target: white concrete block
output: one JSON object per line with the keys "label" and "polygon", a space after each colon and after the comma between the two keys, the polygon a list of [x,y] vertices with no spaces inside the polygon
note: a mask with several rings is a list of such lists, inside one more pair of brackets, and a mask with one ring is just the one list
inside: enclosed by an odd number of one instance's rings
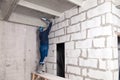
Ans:
{"label": "white concrete block", "polygon": [[[106,23],[108,23],[118,26],[120,26],[120,18],[110,13],[106,14]],[[111,17],[110,18],[110,16],[111,16]]]}
{"label": "white concrete block", "polygon": [[65,33],[65,31],[63,27],[62,29],[55,31],[55,37],[58,36],[64,35]]}
{"label": "white concrete block", "polygon": [[66,57],[72,57],[76,58],[80,56],[81,52],[80,49],[75,49],[73,50],[67,50],[65,51]]}
{"label": "white concrete block", "polygon": [[119,64],[118,66],[118,60],[108,60],[107,63],[107,69],[110,70],[114,70],[118,69]]}
{"label": "white concrete block", "polygon": [[106,22],[106,16],[104,15],[102,15],[102,24],[105,24]]}
{"label": "white concrete block", "polygon": [[118,80],[119,76],[119,71],[115,71],[113,75],[114,77],[114,79],[112,80]]}
{"label": "white concrete block", "polygon": [[[106,16],[106,24],[109,24],[107,23],[111,24],[115,22],[118,22],[116,21],[111,20],[113,19],[113,14],[109,13],[107,13]],[[116,20],[116,17],[115,18]]]}
{"label": "white concrete block", "polygon": [[111,12],[111,2],[107,2],[95,8],[88,11],[87,14],[88,18],[92,18],[92,17],[100,15],[106,13]]}
{"label": "white concrete block", "polygon": [[82,30],[84,30],[92,28],[97,27],[101,25],[101,17],[95,17],[95,18],[82,22],[81,25]]}
{"label": "white concrete block", "polygon": [[74,25],[73,25],[67,28],[67,33],[71,33],[80,31],[80,24],[79,23]]}
{"label": "white concrete block", "polygon": [[74,47],[74,42],[72,41],[70,42],[66,42],[65,45],[65,50],[69,49],[73,50],[71,49],[74,49],[75,45]]}
{"label": "white concrete block", "polygon": [[82,55],[81,56],[86,58],[88,54],[87,53],[87,49],[82,49]]}
{"label": "white concrete block", "polygon": [[112,13],[118,16],[119,17],[120,17],[120,13],[119,15],[120,12],[120,9],[116,8],[116,5],[112,4]]}
{"label": "white concrete block", "polygon": [[87,69],[85,68],[83,69],[82,70],[82,76],[87,76]]}
{"label": "white concrete block", "polygon": [[83,80],[83,77],[70,74],[69,75],[69,79],[76,80]]}
{"label": "white concrete block", "polygon": [[55,33],[54,32],[50,32],[49,34],[49,38],[51,38],[55,37]]}
{"label": "white concrete block", "polygon": [[91,58],[96,58],[99,59],[97,58],[105,59],[103,58],[107,59],[111,59],[113,57],[112,54],[112,48],[106,48],[102,49],[88,49],[88,57]]}
{"label": "white concrete block", "polygon": [[93,43],[94,47],[105,47],[105,38],[97,38],[93,40]]}
{"label": "white concrete block", "polygon": [[61,28],[69,26],[69,20],[68,19],[63,21],[59,23],[58,24],[58,29],[62,29]]}
{"label": "white concrete block", "polygon": [[88,73],[89,77],[97,79],[100,79],[103,80],[101,79],[106,80],[113,80],[112,72],[108,71],[104,71],[94,70],[90,69]]}
{"label": "white concrete block", "polygon": [[88,31],[88,38],[99,37],[101,36],[105,36],[112,35],[112,27],[111,26],[107,26],[105,27],[94,28],[89,30]]}
{"label": "white concrete block", "polygon": [[100,4],[104,3],[104,0],[98,0],[98,4]]}
{"label": "white concrete block", "polygon": [[85,0],[83,4],[84,6],[85,7],[80,7],[79,9],[79,13],[81,13],[81,12],[89,9],[93,7],[97,6],[97,0],[86,0],[86,2]]}
{"label": "white concrete block", "polygon": [[74,24],[85,20],[86,18],[86,13],[82,13],[78,15],[71,18],[71,24]]}
{"label": "white concrete block", "polygon": [[79,58],[79,66],[84,67],[98,68],[97,67],[97,63],[98,65],[97,59],[87,59]]}
{"label": "white concrete block", "polygon": [[77,41],[76,44],[76,46],[74,47],[79,48],[92,48],[92,40],[91,39],[87,39],[82,41]]}
{"label": "white concrete block", "polygon": [[118,44],[117,43],[117,37],[112,36],[114,37],[111,36],[109,37],[107,37],[107,47],[112,47],[116,48]]}
{"label": "white concrete block", "polygon": [[102,69],[106,70],[107,64],[108,63],[104,60],[99,59],[99,68]]}
{"label": "white concrete block", "polygon": [[59,37],[59,42],[58,40],[59,43],[64,42],[70,41],[70,35],[66,35]]}
{"label": "white concrete block", "polygon": [[69,10],[65,12],[65,17],[68,18],[69,18],[77,14],[78,14],[78,7],[76,7],[74,8]]}
{"label": "white concrete block", "polygon": [[91,80],[93,79],[85,78],[85,80]]}
{"label": "white concrete block", "polygon": [[53,69],[53,65],[55,64],[49,63],[44,64],[46,65],[47,69]]}
{"label": "white concrete block", "polygon": [[76,65],[78,65],[78,58],[77,58],[70,57],[66,58],[65,64]]}
{"label": "white concrete block", "polygon": [[51,31],[56,31],[58,28],[58,24],[54,24],[53,26],[52,24]]}
{"label": "white concrete block", "polygon": [[56,23],[63,21],[65,18],[65,14],[63,12],[58,19],[57,17],[55,20],[55,24]]}
{"label": "white concrete block", "polygon": [[86,39],[87,35],[86,36],[87,33],[85,29],[84,31],[76,33],[71,34],[71,40],[79,40]]}
{"label": "white concrete block", "polygon": [[113,48],[113,56],[114,58],[118,58],[118,48]]}
{"label": "white concrete block", "polygon": [[46,56],[46,61],[48,62],[52,62],[55,63],[56,62],[56,58],[54,57],[49,57],[51,56],[47,57]]}
{"label": "white concrete block", "polygon": [[78,74],[76,75],[81,75],[81,69],[79,67],[71,66],[67,66],[67,72],[69,73]]}

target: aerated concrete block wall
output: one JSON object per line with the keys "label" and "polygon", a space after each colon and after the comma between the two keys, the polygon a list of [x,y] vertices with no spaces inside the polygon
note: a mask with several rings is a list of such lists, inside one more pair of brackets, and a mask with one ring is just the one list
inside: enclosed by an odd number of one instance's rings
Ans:
{"label": "aerated concrete block wall", "polygon": [[36,32],[37,28],[35,27],[19,24],[13,23],[8,22],[0,21],[0,80],[31,80],[31,72],[35,71],[36,67],[37,64],[39,59],[38,54],[39,54],[38,51],[38,44]]}
{"label": "aerated concrete block wall", "polygon": [[50,38],[50,43],[49,54],[46,61],[46,66],[47,72],[56,75],[57,69],[56,54],[57,56],[56,48],[56,44],[59,43],[65,43],[65,74],[66,78],[70,78],[72,80],[119,80],[118,77],[118,59],[117,40],[117,32],[120,32],[120,9],[117,9],[111,0],[85,0],[84,5],[81,7],[77,7],[63,13],[60,18],[54,20],[54,24],[51,31],[49,38]]}

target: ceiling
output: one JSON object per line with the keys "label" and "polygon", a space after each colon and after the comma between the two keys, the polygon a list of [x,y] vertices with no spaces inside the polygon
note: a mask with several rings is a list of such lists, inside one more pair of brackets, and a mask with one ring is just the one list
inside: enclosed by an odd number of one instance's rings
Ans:
{"label": "ceiling", "polygon": [[72,8],[77,5],[74,2],[80,1],[79,2],[82,0],[72,0],[73,1],[71,4],[71,0],[69,1],[70,0],[0,0],[0,8],[3,21],[4,20],[15,22],[31,25],[37,26],[41,25],[45,25],[45,23],[44,23],[39,19],[42,17],[46,17],[50,19],[55,17],[59,17],[63,12]]}

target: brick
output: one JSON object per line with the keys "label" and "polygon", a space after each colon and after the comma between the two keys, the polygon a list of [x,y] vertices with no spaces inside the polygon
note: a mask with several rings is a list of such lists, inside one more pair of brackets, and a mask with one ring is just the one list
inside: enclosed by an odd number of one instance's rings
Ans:
{"label": "brick", "polygon": [[65,45],[65,50],[70,49],[74,49],[74,42],[72,41],[70,42],[66,42]]}
{"label": "brick", "polygon": [[97,38],[93,40],[93,43],[94,47],[105,47],[105,38]]}
{"label": "brick", "polygon": [[69,79],[74,80],[83,80],[83,77],[70,74],[69,75]]}
{"label": "brick", "polygon": [[66,64],[74,65],[78,65],[78,58],[70,58],[72,57],[68,58],[70,57],[66,58],[66,62],[65,60]]}
{"label": "brick", "polygon": [[99,68],[102,69],[106,70],[107,64],[108,63],[104,60],[101,60],[100,58],[99,63]]}
{"label": "brick", "polygon": [[118,66],[118,60],[108,60],[107,63],[107,69],[110,70],[114,70],[118,69],[119,64]]}
{"label": "brick", "polygon": [[98,17],[91,19],[81,23],[81,27],[83,31],[84,30],[96,27],[100,26],[101,22],[101,17]]}
{"label": "brick", "polygon": [[92,18],[92,17],[100,15],[106,13],[111,12],[111,2],[107,2],[95,8],[88,11],[87,14],[88,18]]}
{"label": "brick", "polygon": [[55,37],[58,36],[64,35],[65,34],[64,29],[65,28],[55,31]]}
{"label": "brick", "polygon": [[74,8],[69,10],[65,12],[65,17],[68,18],[69,18],[77,14],[78,14],[78,8],[76,7]]}
{"label": "brick", "polygon": [[85,29],[84,31],[76,33],[71,34],[71,40],[79,40],[86,39],[87,36],[86,35],[87,33]]}
{"label": "brick", "polygon": [[81,13],[81,12],[89,9],[93,7],[97,6],[97,0],[88,0],[84,1],[84,7],[80,7],[79,9],[79,13]]}
{"label": "brick", "polygon": [[75,49],[73,50],[67,50],[65,51],[66,57],[72,57],[76,58],[80,56],[81,52],[79,49]]}
{"label": "brick", "polygon": [[85,59],[79,58],[79,66],[84,67],[98,68],[97,67],[97,63],[98,63],[96,59]]}
{"label": "brick", "polygon": [[113,80],[112,72],[108,71],[104,71],[94,70],[90,69],[88,73],[88,76],[92,78],[104,80]]}
{"label": "brick", "polygon": [[74,47],[79,48],[92,48],[92,40],[91,39],[87,39],[82,41],[77,41],[76,44],[76,46]]}
{"label": "brick", "polygon": [[86,18],[86,13],[82,13],[78,15],[71,18],[71,24],[73,24],[77,23],[81,21],[84,21]]}
{"label": "brick", "polygon": [[117,47],[117,37],[109,36],[111,37],[107,37],[107,41],[106,44],[107,42],[107,47],[115,47],[113,48]]}
{"label": "brick", "polygon": [[88,30],[88,36],[86,37],[91,38],[96,37],[107,36],[112,35],[112,27],[110,26],[105,26],[107,27],[103,27],[95,28]]}
{"label": "brick", "polygon": [[74,25],[73,25],[67,28],[67,33],[71,33],[80,31],[80,24],[76,24]]}
{"label": "brick", "polygon": [[105,59],[103,58],[107,59],[111,59],[113,57],[112,54],[112,49],[110,48],[105,48],[103,49],[88,49],[88,57],[91,58],[96,58],[99,59],[97,58]]}
{"label": "brick", "polygon": [[80,74],[81,70],[79,67],[69,66],[67,66],[67,72],[69,73],[78,74],[76,75],[81,75],[81,72]]}

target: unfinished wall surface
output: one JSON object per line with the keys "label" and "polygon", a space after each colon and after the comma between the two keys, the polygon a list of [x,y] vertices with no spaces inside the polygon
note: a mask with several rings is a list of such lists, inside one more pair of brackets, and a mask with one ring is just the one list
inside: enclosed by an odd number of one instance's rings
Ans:
{"label": "unfinished wall surface", "polygon": [[56,75],[57,70],[56,65],[56,54],[57,56],[56,48],[56,44],[59,43],[65,43],[65,72],[66,78],[70,78],[72,80],[118,80],[118,57],[117,42],[117,38],[116,29],[117,31],[119,30],[120,22],[119,15],[120,17],[120,10],[116,9],[114,5],[111,0],[86,0],[83,6],[79,8],[77,7],[68,11],[67,11],[59,18],[55,20],[54,19],[54,24],[51,31],[50,36],[49,35],[50,41],[49,56],[47,57],[46,64],[47,72],[52,74]]}
{"label": "unfinished wall surface", "polygon": [[31,72],[34,71],[35,71],[36,67],[37,62],[38,64],[38,57],[39,59],[37,50],[38,46],[37,43],[37,39],[36,32],[37,28],[35,27],[19,24],[12,23],[8,22],[0,21],[0,80],[31,80]]}

